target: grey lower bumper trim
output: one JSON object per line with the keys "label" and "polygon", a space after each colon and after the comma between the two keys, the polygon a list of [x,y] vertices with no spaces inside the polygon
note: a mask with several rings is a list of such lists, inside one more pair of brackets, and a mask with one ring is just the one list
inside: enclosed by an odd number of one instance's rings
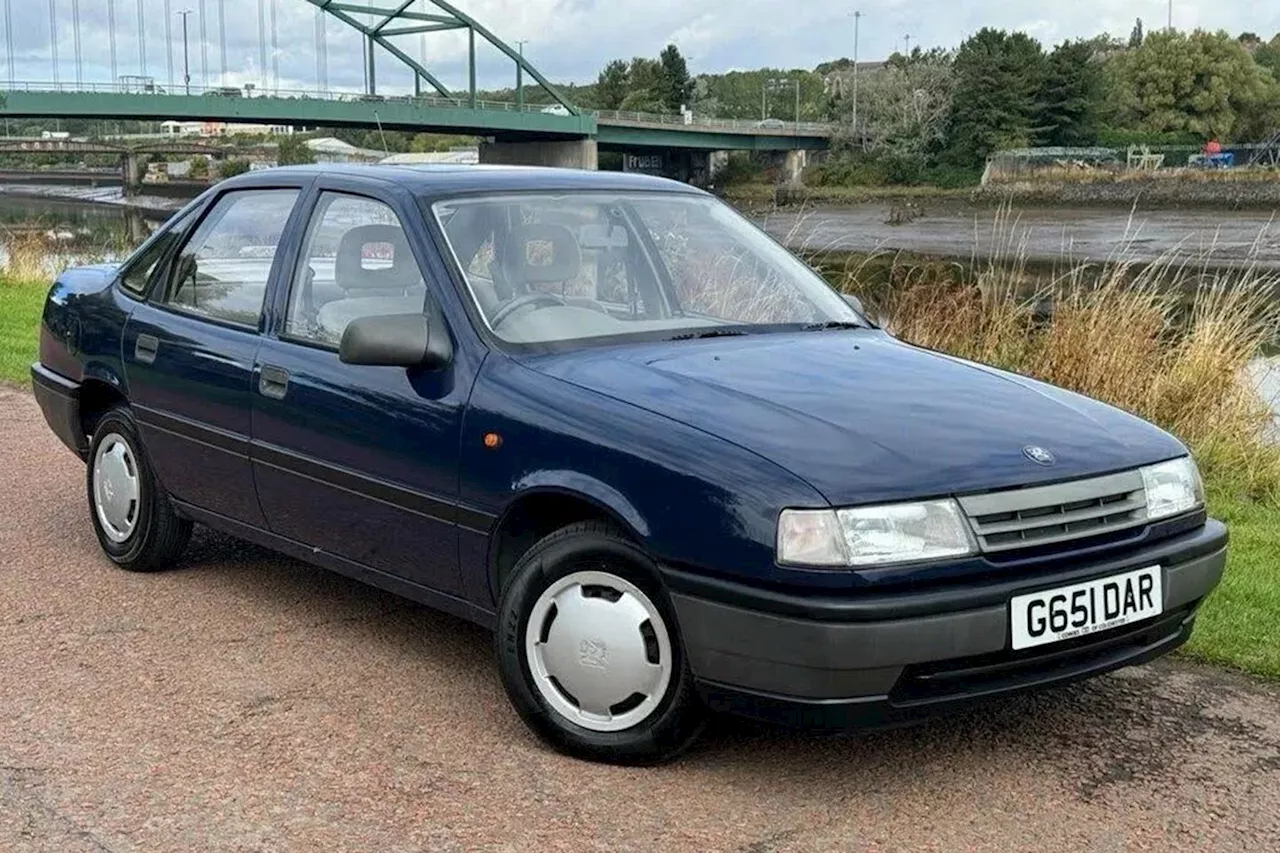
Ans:
{"label": "grey lower bumper trim", "polygon": [[[915,618],[876,622],[830,623],[769,614],[675,593],[671,595],[695,678],[771,693],[807,698],[849,698],[889,693],[905,665],[981,655],[1005,650],[1009,634],[1007,604]],[[1164,607],[1166,612],[1202,598],[1217,585],[1225,565],[1226,548],[1165,568]]]}

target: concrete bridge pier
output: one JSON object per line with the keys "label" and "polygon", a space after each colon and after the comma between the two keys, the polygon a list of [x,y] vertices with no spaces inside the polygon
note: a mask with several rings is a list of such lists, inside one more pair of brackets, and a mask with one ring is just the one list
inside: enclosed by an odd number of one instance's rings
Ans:
{"label": "concrete bridge pier", "polygon": [[784,151],[781,166],[781,181],[784,185],[793,186],[803,186],[803,171],[808,163],[808,151],[802,149]]}
{"label": "concrete bridge pier", "polygon": [[598,147],[595,139],[572,139],[568,140],[505,141],[482,142],[479,148],[479,160],[481,164],[539,166],[594,170],[598,169]]}
{"label": "concrete bridge pier", "polygon": [[142,186],[143,171],[142,156],[131,151],[122,155],[122,182],[124,196],[131,197],[139,194]]}

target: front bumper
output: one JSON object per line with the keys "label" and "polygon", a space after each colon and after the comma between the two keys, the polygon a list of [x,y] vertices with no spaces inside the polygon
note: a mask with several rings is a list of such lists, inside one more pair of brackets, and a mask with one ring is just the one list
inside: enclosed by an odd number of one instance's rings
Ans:
{"label": "front bumper", "polygon": [[[1211,519],[1200,528],[1112,559],[1049,575],[965,585],[941,591],[882,593],[857,599],[815,599],[758,590],[670,570],[665,572],[690,665],[703,697],[712,707],[759,719],[823,728],[891,724],[938,712],[979,699],[1070,681],[1153,659],[1174,650],[1189,638],[1200,601],[1218,584],[1225,566],[1227,532],[1223,523]],[[1011,650],[1008,601],[1016,594],[1058,587],[1158,564],[1163,568],[1164,608],[1159,617],[1077,639],[1019,651]]]}
{"label": "front bumper", "polygon": [[50,370],[38,362],[31,367],[33,393],[50,428],[65,445],[83,459],[88,451],[88,440],[83,431],[80,416],[80,384]]}

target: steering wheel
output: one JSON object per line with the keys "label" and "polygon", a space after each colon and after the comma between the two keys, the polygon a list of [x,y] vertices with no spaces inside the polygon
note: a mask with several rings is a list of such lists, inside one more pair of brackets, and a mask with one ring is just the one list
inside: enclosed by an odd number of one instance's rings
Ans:
{"label": "steering wheel", "polygon": [[557,294],[542,292],[534,292],[519,296],[498,309],[490,319],[490,325],[495,328],[522,307],[539,304],[561,306],[566,304],[564,299]]}

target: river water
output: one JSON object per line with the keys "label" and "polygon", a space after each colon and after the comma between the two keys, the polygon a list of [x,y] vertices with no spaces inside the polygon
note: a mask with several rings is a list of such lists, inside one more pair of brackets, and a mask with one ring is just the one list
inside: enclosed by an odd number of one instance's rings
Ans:
{"label": "river water", "polygon": [[[754,217],[763,227],[795,248],[869,253],[903,251],[919,255],[966,259],[1019,252],[1032,261],[1101,261],[1113,258],[1142,262],[1154,260],[1172,251],[1207,255],[1216,266],[1249,263],[1280,269],[1280,223],[1267,213],[1228,211],[1151,211],[1134,213],[1105,209],[1022,208],[1011,214],[954,203],[931,205],[926,201],[915,220],[899,225],[888,225],[892,205],[879,203],[798,211],[771,212]],[[118,199],[118,190],[94,203],[13,196],[0,191],[0,232],[7,236],[24,231],[37,231],[60,247],[53,265],[118,258],[164,220],[164,211],[143,212],[112,202]],[[1280,437],[1280,357],[1258,360],[1250,369],[1256,385],[1276,413],[1276,433]],[[4,241],[0,240],[0,268],[6,263]]]}

